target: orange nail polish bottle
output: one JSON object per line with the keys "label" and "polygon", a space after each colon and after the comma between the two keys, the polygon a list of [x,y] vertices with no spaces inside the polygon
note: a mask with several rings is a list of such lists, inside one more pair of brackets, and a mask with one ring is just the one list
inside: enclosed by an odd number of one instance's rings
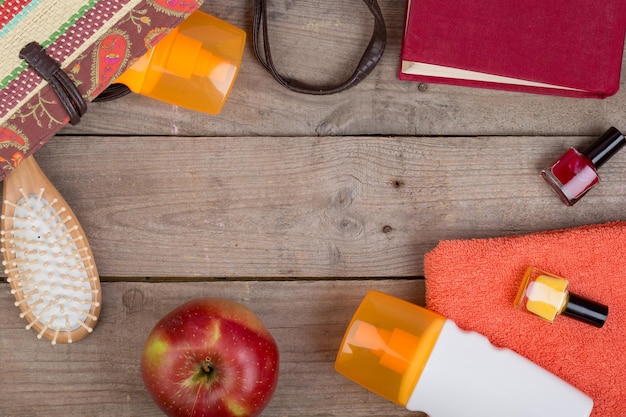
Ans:
{"label": "orange nail polish bottle", "polygon": [[526,271],[513,306],[531,313],[547,321],[552,322],[561,314],[598,327],[603,327],[608,315],[608,307],[604,305],[569,292],[569,281],[563,278],[534,267],[529,267]]}

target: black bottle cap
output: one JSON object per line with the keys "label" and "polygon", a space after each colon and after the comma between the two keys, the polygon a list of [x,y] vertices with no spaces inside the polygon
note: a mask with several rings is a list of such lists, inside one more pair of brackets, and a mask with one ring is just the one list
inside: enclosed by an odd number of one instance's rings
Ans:
{"label": "black bottle cap", "polygon": [[599,328],[603,326],[608,316],[608,307],[604,305],[570,293],[568,303],[562,314],[592,325]]}
{"label": "black bottle cap", "polygon": [[614,127],[611,127],[582,153],[589,158],[597,169],[607,161],[619,150],[626,144],[626,139],[622,133]]}

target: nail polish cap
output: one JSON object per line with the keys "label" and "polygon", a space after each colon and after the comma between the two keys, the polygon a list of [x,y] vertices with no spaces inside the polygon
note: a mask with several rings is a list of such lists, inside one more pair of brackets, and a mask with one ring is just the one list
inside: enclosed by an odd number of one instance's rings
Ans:
{"label": "nail polish cap", "polygon": [[610,127],[607,131],[586,149],[582,153],[589,158],[597,169],[607,161],[619,150],[626,144],[626,139],[620,131],[614,127]]}
{"label": "nail polish cap", "polygon": [[568,302],[562,314],[576,319],[599,328],[603,326],[608,316],[608,306],[598,303],[577,295],[570,293]]}

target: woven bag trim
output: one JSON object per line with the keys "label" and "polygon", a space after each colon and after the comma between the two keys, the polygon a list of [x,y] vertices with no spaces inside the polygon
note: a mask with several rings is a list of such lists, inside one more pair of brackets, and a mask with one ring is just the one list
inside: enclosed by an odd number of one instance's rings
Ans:
{"label": "woven bag trim", "polygon": [[[143,0],[132,0],[122,3],[115,1],[102,1],[92,0],[87,3],[82,2],[82,7],[68,7],[64,13],[53,14],[48,11],[51,3],[63,4],[76,2],[72,0],[58,2],[53,0],[44,0],[41,4],[25,14],[16,16],[16,20],[21,20],[19,29],[24,30],[29,26],[36,27],[39,21],[56,21],[45,25],[39,25],[41,29],[26,36],[32,35],[46,49],[48,54],[64,68],[83,54],[86,49],[122,19]],[[15,67],[9,76],[4,79],[0,85],[0,125],[5,123],[16,109],[40,92],[46,83],[19,58],[20,43],[15,36],[20,30],[12,30],[10,36],[0,37],[0,50],[4,50],[7,42],[12,43],[8,53],[0,65],[0,74],[6,74],[11,67]],[[21,37],[22,48],[25,43],[26,37]],[[41,34],[42,31],[48,33],[47,37]],[[12,62],[5,66],[4,60]],[[57,7],[52,9],[65,9],[65,7]],[[21,12],[26,12],[28,8],[23,8]],[[13,60],[13,51],[17,59]]]}

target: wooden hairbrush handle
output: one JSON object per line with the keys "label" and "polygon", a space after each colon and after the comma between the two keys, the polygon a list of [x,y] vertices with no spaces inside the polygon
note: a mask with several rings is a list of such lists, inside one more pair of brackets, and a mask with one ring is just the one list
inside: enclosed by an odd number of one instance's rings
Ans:
{"label": "wooden hairbrush handle", "polygon": [[16,303],[21,311],[20,316],[27,321],[26,329],[34,328],[38,333],[38,338],[45,338],[54,343],[71,343],[81,339],[92,332],[98,318],[101,306],[101,287],[92,252],[84,232],[73,211],[31,156],[23,161],[4,180],[3,191],[2,215],[0,220],[3,263]]}

